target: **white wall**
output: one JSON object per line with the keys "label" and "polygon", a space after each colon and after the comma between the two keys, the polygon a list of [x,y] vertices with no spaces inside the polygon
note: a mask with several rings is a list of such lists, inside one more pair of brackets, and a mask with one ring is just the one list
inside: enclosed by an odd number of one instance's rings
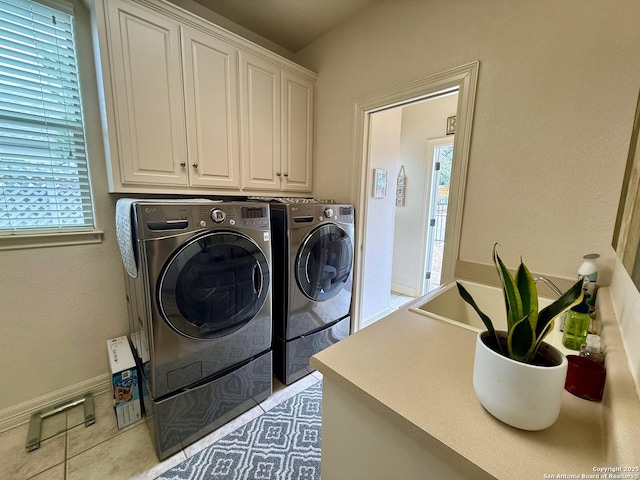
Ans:
{"label": "white wall", "polygon": [[[400,133],[402,121],[402,109],[393,109],[373,114],[370,123],[370,163],[366,183],[369,200],[366,215],[366,241],[364,245],[363,260],[364,277],[361,316],[364,325],[384,314],[388,313],[390,300],[392,267],[395,202],[395,182],[399,168]],[[388,174],[387,192],[385,198],[373,198],[373,169],[385,169]]]}
{"label": "white wall", "polygon": [[610,287],[611,291],[612,301],[616,317],[619,323],[623,343],[637,390],[640,396],[640,293],[625,270],[621,262],[616,258]]}
{"label": "white wall", "polygon": [[419,278],[422,270],[424,243],[424,229],[425,205],[429,204],[431,162],[427,140],[446,136],[446,118],[456,114],[458,95],[453,94],[402,108],[402,127],[400,141],[400,165],[404,166],[407,179],[405,206],[396,208],[393,253],[393,271],[392,282],[397,290],[418,297],[422,292],[415,290],[421,283]]}

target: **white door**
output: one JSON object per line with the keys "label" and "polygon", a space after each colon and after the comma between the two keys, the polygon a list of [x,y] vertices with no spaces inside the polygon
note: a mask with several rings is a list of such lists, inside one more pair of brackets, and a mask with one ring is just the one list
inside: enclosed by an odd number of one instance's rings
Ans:
{"label": "white door", "polygon": [[428,150],[431,164],[431,184],[429,189],[427,229],[425,251],[424,282],[422,292],[424,294],[440,286],[442,282],[442,267],[450,184],[450,177],[453,155],[453,136],[440,139],[428,141],[429,146]]}

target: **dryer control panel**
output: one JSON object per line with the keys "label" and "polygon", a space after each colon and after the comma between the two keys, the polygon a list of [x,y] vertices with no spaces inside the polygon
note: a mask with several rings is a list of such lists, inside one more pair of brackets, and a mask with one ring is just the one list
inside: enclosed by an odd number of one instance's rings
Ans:
{"label": "dryer control panel", "polygon": [[333,211],[337,210],[338,221],[344,223],[354,223],[354,207],[351,205],[337,205]]}
{"label": "dryer control panel", "polygon": [[[346,225],[354,224],[354,206],[346,204],[331,204],[327,205],[307,204],[294,204],[290,205],[286,205],[290,213],[288,223],[288,228],[309,227],[321,224],[325,222],[333,222]],[[279,206],[272,206],[272,208],[283,208]]]}

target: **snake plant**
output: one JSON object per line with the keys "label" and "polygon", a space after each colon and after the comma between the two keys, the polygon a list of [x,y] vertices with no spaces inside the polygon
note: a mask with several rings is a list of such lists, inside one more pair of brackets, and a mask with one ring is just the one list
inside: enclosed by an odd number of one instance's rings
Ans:
{"label": "snake plant", "polygon": [[501,260],[497,252],[496,243],[493,250],[493,260],[499,275],[504,296],[507,316],[507,334],[506,351],[499,340],[492,321],[478,306],[470,294],[460,283],[456,282],[460,295],[478,314],[495,342],[500,353],[514,360],[526,363],[532,363],[543,340],[553,329],[555,319],[569,309],[583,300],[583,281],[580,279],[554,302],[540,311],[538,309],[538,297],[536,284],[526,265],[521,261],[514,277]]}

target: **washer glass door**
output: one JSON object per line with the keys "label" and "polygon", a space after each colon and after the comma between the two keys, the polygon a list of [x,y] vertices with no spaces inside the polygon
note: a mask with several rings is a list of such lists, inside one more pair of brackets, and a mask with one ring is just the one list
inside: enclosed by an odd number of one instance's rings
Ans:
{"label": "washer glass door", "polygon": [[334,297],[342,290],[350,275],[353,262],[353,248],[351,240],[346,231],[336,224],[325,224],[312,231],[303,242],[299,250],[296,261],[296,277],[299,288],[310,299],[316,301],[323,301]]}
{"label": "washer glass door", "polygon": [[193,239],[187,243],[170,258],[162,272],[158,286],[159,309],[168,325],[179,333],[191,338],[205,339],[227,335],[239,329],[255,317],[265,301],[269,287],[269,271],[266,257],[258,245],[250,238],[237,232],[217,231]]}

